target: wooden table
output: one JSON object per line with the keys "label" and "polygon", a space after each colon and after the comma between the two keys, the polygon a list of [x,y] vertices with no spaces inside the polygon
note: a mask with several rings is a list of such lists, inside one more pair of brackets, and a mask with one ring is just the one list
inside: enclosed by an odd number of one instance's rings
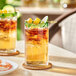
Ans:
{"label": "wooden table", "polygon": [[7,75],[4,76],[76,76],[76,54],[64,49],[63,49],[51,44],[49,44],[49,59],[52,64],[53,64],[53,68],[46,70],[39,70],[41,71],[37,70],[38,71],[33,70],[29,70],[25,69],[22,67],[22,63],[24,62],[24,56],[23,52],[24,54],[24,49],[22,48],[24,48],[23,44],[24,46],[24,41],[19,41],[17,44],[17,49],[19,49],[22,54],[21,54],[17,56],[1,57],[4,58],[5,58],[13,61],[17,63],[18,63],[19,67],[17,70]]}

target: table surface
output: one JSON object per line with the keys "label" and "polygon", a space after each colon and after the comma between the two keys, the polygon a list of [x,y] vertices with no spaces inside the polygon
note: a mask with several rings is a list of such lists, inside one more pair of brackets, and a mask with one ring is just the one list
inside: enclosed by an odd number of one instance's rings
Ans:
{"label": "table surface", "polygon": [[7,75],[4,76],[76,76],[76,54],[72,52],[61,48],[51,44],[49,44],[49,60],[53,65],[54,66],[50,69],[46,70],[30,70],[24,69],[22,66],[23,61],[24,63],[24,48],[23,50],[24,46],[24,41],[18,41],[17,44],[17,48],[21,53],[21,54],[16,56],[12,56],[6,57],[8,56],[4,57],[0,56],[1,57],[15,62],[19,65],[18,69],[11,73]]}

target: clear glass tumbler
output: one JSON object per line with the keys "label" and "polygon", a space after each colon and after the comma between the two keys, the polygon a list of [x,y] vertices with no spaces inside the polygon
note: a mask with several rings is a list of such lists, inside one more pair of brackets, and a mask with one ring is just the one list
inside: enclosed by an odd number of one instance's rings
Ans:
{"label": "clear glass tumbler", "polygon": [[3,13],[1,14],[0,15],[0,55],[2,53],[3,54],[8,53],[6,54],[11,53],[16,51],[16,45],[17,35],[16,37],[17,33],[17,20],[16,15],[15,17],[13,13]]}
{"label": "clear glass tumbler", "polygon": [[26,61],[25,59],[25,64],[33,66],[42,65],[48,65],[48,38],[49,40],[48,33],[49,35],[48,27],[48,23],[46,22],[47,23],[43,23],[37,24],[36,20],[32,23],[31,24],[26,22],[25,25],[25,57]]}

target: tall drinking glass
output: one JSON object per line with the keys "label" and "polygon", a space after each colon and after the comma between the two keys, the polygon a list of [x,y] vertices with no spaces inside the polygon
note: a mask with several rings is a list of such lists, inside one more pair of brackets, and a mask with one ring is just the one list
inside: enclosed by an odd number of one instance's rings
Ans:
{"label": "tall drinking glass", "polygon": [[16,43],[17,35],[16,37],[17,33],[17,19],[15,15],[16,14],[10,13],[1,13],[0,16],[0,54],[4,55],[10,53],[12,53],[16,51]]}
{"label": "tall drinking glass", "polygon": [[42,21],[38,18],[36,18],[33,22],[31,18],[30,17],[27,21],[26,19],[25,26],[25,64],[29,66],[41,66],[48,65],[48,38],[49,40],[48,34],[49,36],[48,24],[47,19],[48,21],[48,17],[47,16],[45,17],[44,18]]}

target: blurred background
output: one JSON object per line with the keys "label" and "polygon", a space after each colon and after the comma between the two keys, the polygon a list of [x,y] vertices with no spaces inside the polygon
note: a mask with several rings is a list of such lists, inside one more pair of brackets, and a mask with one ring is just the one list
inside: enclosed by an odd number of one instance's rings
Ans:
{"label": "blurred background", "polygon": [[1,10],[4,6],[9,4],[10,5],[14,6],[15,7],[18,12],[19,10],[18,18],[17,33],[17,40],[19,40],[24,39],[23,34],[24,20],[30,17],[34,19],[37,17],[39,17],[41,20],[44,16],[48,15],[46,16],[49,16],[49,21],[56,19],[57,17],[65,13],[70,11],[71,9],[76,8],[76,0],[0,0],[0,8]]}

